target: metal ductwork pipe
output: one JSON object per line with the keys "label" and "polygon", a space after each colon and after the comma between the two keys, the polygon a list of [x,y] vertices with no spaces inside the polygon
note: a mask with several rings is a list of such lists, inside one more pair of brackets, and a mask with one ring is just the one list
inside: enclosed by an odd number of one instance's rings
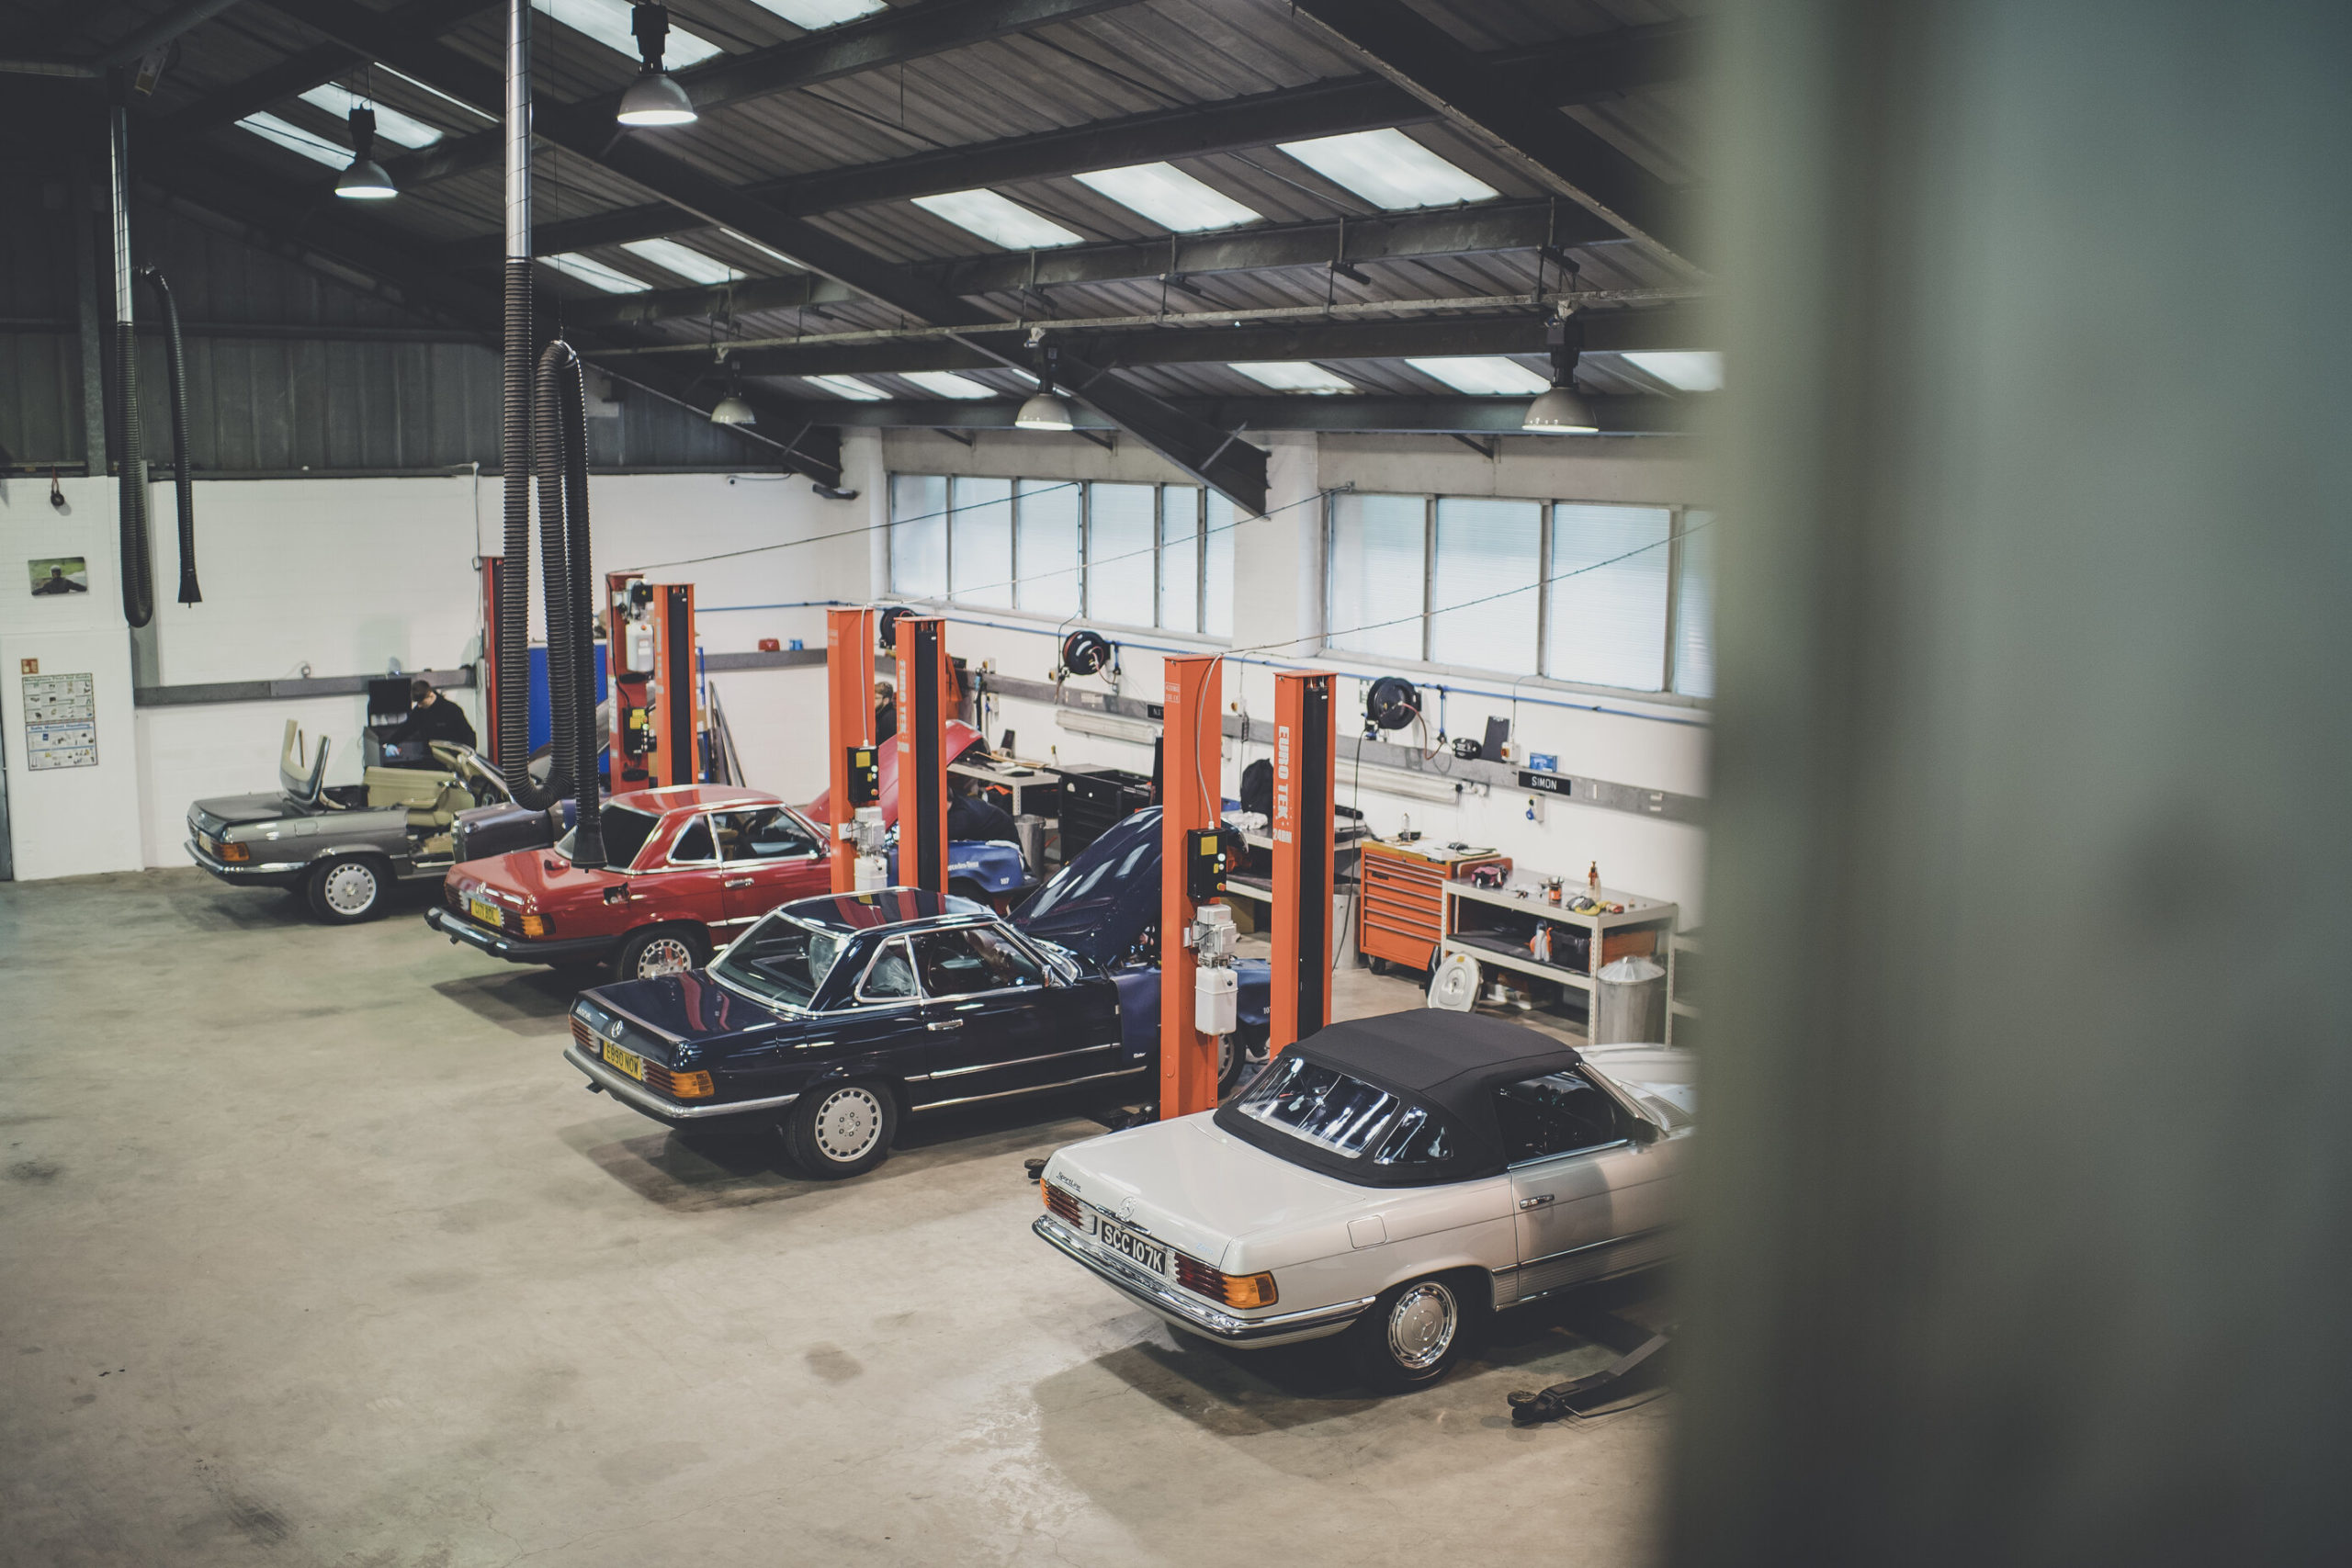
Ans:
{"label": "metal ductwork pipe", "polygon": [[533,420],[540,529],[549,627],[548,666],[550,693],[571,691],[570,730],[559,727],[555,772],[570,772],[579,792],[571,860],[576,866],[594,869],[605,866],[596,766],[599,739],[594,720],[593,571],[590,547],[583,377],[578,355],[568,342],[551,342],[539,360],[537,393]]}
{"label": "metal ductwork pipe", "polygon": [[[598,802],[592,572],[590,558],[583,380],[577,353],[561,341],[537,354],[532,269],[531,11],[529,0],[508,0],[505,152],[506,197],[502,451],[505,568],[500,579],[497,626],[499,718],[492,758],[519,804],[544,810],[576,790],[579,803],[571,853],[576,864],[594,867],[605,864]],[[548,777],[543,784],[529,777],[528,709],[529,552],[535,472],[546,615],[548,685],[554,739]]]}
{"label": "metal ductwork pipe", "polygon": [[159,297],[164,314],[165,340],[170,392],[171,426],[180,575],[177,601],[185,605],[202,602],[196,570],[187,384],[181,332],[175,299],[165,274],[150,265],[136,269]]}
{"label": "metal ductwork pipe", "polygon": [[130,229],[128,161],[128,112],[119,100],[109,110],[111,238],[115,306],[117,427],[122,441],[119,483],[119,523],[121,601],[127,623],[135,629],[151,624],[154,608],[143,440],[138,408],[134,296]]}
{"label": "metal ductwork pipe", "polygon": [[501,451],[505,563],[500,578],[496,624],[498,725],[493,739],[493,763],[520,796],[532,787],[529,778],[527,631],[531,453],[530,432],[533,299],[531,270],[531,98],[529,71],[531,9],[528,0],[507,0],[504,301]]}

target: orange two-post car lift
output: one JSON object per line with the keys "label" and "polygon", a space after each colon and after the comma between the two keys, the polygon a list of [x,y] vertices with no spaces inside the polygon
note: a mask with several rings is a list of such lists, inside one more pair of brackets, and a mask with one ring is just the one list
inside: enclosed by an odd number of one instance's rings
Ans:
{"label": "orange two-post car lift", "polygon": [[[1216,1104],[1219,1039],[1237,1028],[1236,925],[1223,899],[1225,873],[1238,861],[1238,840],[1222,823],[1222,660],[1216,656],[1168,657],[1164,690],[1159,1116],[1164,1119],[1210,1110]],[[1278,673],[1272,833],[1273,860],[1269,1051],[1274,1052],[1318,1030],[1329,1021],[1335,733],[1333,677],[1321,671]]]}

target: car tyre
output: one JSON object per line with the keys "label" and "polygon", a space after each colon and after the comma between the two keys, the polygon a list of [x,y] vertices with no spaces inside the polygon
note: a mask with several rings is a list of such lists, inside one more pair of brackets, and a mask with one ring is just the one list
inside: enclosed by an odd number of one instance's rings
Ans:
{"label": "car tyre", "polygon": [[1462,1275],[1434,1275],[1404,1282],[1384,1292],[1343,1337],[1349,1364],[1362,1381],[1384,1394],[1408,1392],[1440,1382],[1457,1364],[1484,1328],[1486,1306]]}
{"label": "car tyre", "polygon": [[896,1097],[887,1086],[867,1079],[828,1084],[802,1094],[782,1124],[786,1150],[808,1175],[828,1179],[846,1179],[871,1171],[888,1157],[899,1121]]}
{"label": "car tyre", "polygon": [[1245,1025],[1220,1039],[1217,1089],[1220,1099],[1229,1095],[1266,1060],[1265,1050],[1268,1033],[1264,1028],[1253,1028]]}
{"label": "car tyre", "polygon": [[315,867],[304,880],[303,892],[312,914],[331,923],[350,925],[383,916],[390,880],[388,867],[378,858],[363,854],[343,854],[331,857]]}
{"label": "car tyre", "polygon": [[707,963],[712,952],[708,941],[701,932],[688,926],[648,926],[627,935],[616,950],[610,964],[615,981],[656,977],[696,968]]}

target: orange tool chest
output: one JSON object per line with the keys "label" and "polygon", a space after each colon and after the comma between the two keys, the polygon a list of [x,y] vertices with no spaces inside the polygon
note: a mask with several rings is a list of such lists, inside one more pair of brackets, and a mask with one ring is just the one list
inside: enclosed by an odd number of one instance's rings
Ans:
{"label": "orange tool chest", "polygon": [[1464,855],[1435,846],[1424,848],[1368,840],[1363,843],[1360,874],[1363,906],[1358,926],[1358,953],[1424,971],[1431,969],[1443,931],[1443,885],[1449,878],[1464,876],[1480,865],[1498,865],[1508,875],[1510,858],[1491,853]]}

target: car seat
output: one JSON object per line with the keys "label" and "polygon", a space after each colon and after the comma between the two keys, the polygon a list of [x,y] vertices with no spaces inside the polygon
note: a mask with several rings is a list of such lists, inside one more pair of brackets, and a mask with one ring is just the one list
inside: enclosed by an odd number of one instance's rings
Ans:
{"label": "car seat", "polygon": [[370,767],[364,771],[368,802],[370,808],[406,807],[408,826],[418,829],[446,829],[454,824],[458,812],[473,805],[470,794],[454,773],[437,770]]}

